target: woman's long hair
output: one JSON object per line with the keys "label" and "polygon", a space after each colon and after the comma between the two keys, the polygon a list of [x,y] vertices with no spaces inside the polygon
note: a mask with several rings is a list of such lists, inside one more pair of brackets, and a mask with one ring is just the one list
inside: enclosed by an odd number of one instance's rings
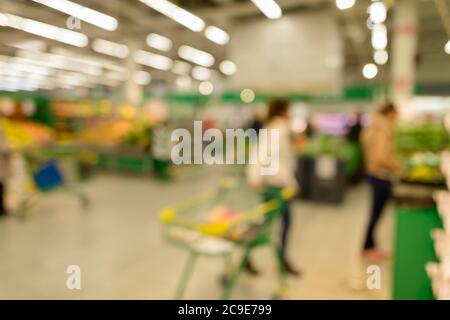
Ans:
{"label": "woman's long hair", "polygon": [[279,116],[284,116],[287,112],[289,107],[289,103],[288,100],[279,98],[275,98],[275,99],[270,100],[268,104],[268,114],[266,120],[266,124],[270,123],[273,119]]}

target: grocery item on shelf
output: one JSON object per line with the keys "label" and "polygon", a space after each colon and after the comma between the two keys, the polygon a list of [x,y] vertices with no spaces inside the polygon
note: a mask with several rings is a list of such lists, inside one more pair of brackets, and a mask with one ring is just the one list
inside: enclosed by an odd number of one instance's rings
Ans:
{"label": "grocery item on shelf", "polygon": [[445,265],[438,263],[428,263],[426,266],[426,270],[429,277],[431,279],[433,292],[437,300],[450,300],[450,284],[449,269],[449,265]]}
{"label": "grocery item on shelf", "polygon": [[441,171],[440,164],[440,158],[438,154],[431,152],[416,152],[406,159],[404,163],[404,170],[403,179],[411,182],[428,183],[434,183],[439,184],[444,182],[444,178]]}
{"label": "grocery item on shelf", "polygon": [[[428,263],[426,269],[430,279],[431,279],[433,291],[436,298],[440,300],[450,300],[450,192],[446,191],[438,191],[434,193],[434,198],[436,202],[438,210],[443,222],[443,230],[433,230],[431,235],[434,241],[434,245],[436,254],[439,259],[440,263]],[[445,180],[446,180],[448,189],[450,189],[450,155],[447,151],[441,152],[439,168]]]}
{"label": "grocery item on shelf", "polygon": [[434,241],[435,249],[435,251],[438,257],[441,262],[450,263],[450,234],[447,234],[444,230],[438,229],[432,231],[431,235]]}
{"label": "grocery item on shelf", "polygon": [[44,125],[40,124],[30,121],[15,121],[4,118],[0,120],[0,127],[3,131],[8,142],[11,148],[15,150],[19,150],[38,146],[44,144],[49,143],[54,141],[54,131],[50,128]]}
{"label": "grocery item on shelf", "polygon": [[77,138],[77,142],[83,145],[104,147],[109,146],[114,146],[120,144],[123,138],[133,127],[133,123],[128,121],[122,120],[116,120],[112,121],[102,121],[90,126],[79,133]]}
{"label": "grocery item on shelf", "polygon": [[446,151],[445,151],[441,153],[441,170],[443,174],[443,175],[447,177],[450,172],[450,152]]}
{"label": "grocery item on shelf", "polygon": [[121,137],[120,142],[123,145],[131,147],[135,147],[140,150],[144,151],[148,151],[150,149],[152,142],[152,126],[147,122],[137,122],[128,132]]}
{"label": "grocery item on shelf", "polygon": [[12,121],[9,120],[5,118],[0,120],[0,126],[3,132],[4,132],[5,138],[9,145],[13,149],[20,149],[32,146],[33,144],[33,138],[28,134],[22,130],[22,128]]}
{"label": "grocery item on shelf", "polygon": [[439,152],[449,147],[450,143],[449,136],[444,126],[439,123],[422,125],[412,123],[410,124],[404,124],[400,125],[396,128],[395,137],[397,148],[399,152],[406,153],[424,151]]}
{"label": "grocery item on shelf", "polygon": [[450,234],[450,193],[446,191],[440,191],[435,193],[434,197],[436,201],[439,213],[442,219],[445,231]]}
{"label": "grocery item on shelf", "polygon": [[34,139],[34,141],[40,144],[44,144],[54,142],[55,138],[55,134],[54,130],[44,125],[35,122],[29,121],[21,121],[17,123],[22,129]]}
{"label": "grocery item on shelf", "polygon": [[327,155],[332,156],[338,158],[343,158],[348,159],[351,155],[351,149],[350,145],[344,138],[336,136],[326,135],[321,135],[314,138],[307,143],[300,151],[301,155],[315,156],[320,155]]}

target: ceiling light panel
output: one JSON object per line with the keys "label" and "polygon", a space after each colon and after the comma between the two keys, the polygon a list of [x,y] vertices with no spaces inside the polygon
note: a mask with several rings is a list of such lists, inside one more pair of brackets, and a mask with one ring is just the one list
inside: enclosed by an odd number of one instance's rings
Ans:
{"label": "ceiling light panel", "polygon": [[181,8],[169,1],[165,0],[139,0],[148,6],[153,9],[165,15],[176,22],[193,31],[198,32],[202,31],[206,25],[202,19],[186,10]]}
{"label": "ceiling light panel", "polygon": [[88,38],[85,34],[62,28],[52,25],[34,20],[10,14],[6,14],[0,13],[0,25],[2,25],[17,29],[31,34],[57,41],[78,47],[86,47],[89,41]]}
{"label": "ceiling light panel", "polygon": [[118,27],[118,21],[113,17],[92,9],[83,6],[71,1],[65,0],[31,0],[37,3],[41,4],[79,19],[83,21],[101,28],[110,31],[115,31]]}
{"label": "ceiling light panel", "polygon": [[201,50],[186,45],[182,45],[178,50],[178,53],[179,57],[183,59],[205,67],[211,67],[215,62],[215,58],[211,54]]}

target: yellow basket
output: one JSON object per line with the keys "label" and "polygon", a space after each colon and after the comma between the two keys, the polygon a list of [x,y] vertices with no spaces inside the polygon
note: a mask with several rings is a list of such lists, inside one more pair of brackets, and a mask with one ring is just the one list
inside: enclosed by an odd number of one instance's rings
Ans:
{"label": "yellow basket", "polygon": [[[251,223],[264,216],[276,208],[279,204],[276,199],[263,203],[262,203],[251,209],[241,213],[237,219],[232,221],[226,221],[214,222],[200,221],[182,214],[182,211],[190,209],[211,199],[219,193],[219,189],[215,191],[208,192],[166,208],[161,211],[160,218],[164,225],[169,226],[178,226],[187,228],[198,232],[201,234],[210,236],[223,237],[229,233],[234,228],[240,225]],[[289,188],[284,188],[281,193],[281,198],[286,201],[290,199],[294,196],[293,190]],[[231,189],[237,185],[229,180],[227,180],[221,186],[222,188]]]}

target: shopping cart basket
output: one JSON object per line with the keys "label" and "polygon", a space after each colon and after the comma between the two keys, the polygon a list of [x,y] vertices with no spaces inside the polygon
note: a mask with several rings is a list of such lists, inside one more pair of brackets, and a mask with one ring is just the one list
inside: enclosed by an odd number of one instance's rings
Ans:
{"label": "shopping cart basket", "polygon": [[[286,202],[294,195],[290,189],[264,189],[264,199],[272,199],[261,204],[258,196],[236,180],[226,180],[217,189],[164,209],[160,215],[164,226],[164,239],[188,251],[189,255],[177,287],[176,299],[182,298],[196,261],[201,256],[220,257],[224,259],[226,271],[223,281],[223,290],[220,299],[229,299],[241,273],[247,264],[252,250],[265,245],[271,249],[278,263],[279,289],[277,296],[284,296],[287,291],[287,284],[281,250],[279,244],[278,237],[274,237],[273,227],[282,215]],[[232,264],[231,254],[241,249],[238,264]]]}
{"label": "shopping cart basket", "polygon": [[61,191],[73,196],[77,197],[83,209],[87,209],[90,204],[90,200],[86,193],[81,190],[79,176],[79,163],[73,154],[61,153],[54,148],[36,150],[28,150],[24,154],[24,159],[26,163],[26,169],[31,180],[30,192],[23,198],[18,209],[19,215],[23,217],[27,214],[30,207],[38,197],[56,191]]}

